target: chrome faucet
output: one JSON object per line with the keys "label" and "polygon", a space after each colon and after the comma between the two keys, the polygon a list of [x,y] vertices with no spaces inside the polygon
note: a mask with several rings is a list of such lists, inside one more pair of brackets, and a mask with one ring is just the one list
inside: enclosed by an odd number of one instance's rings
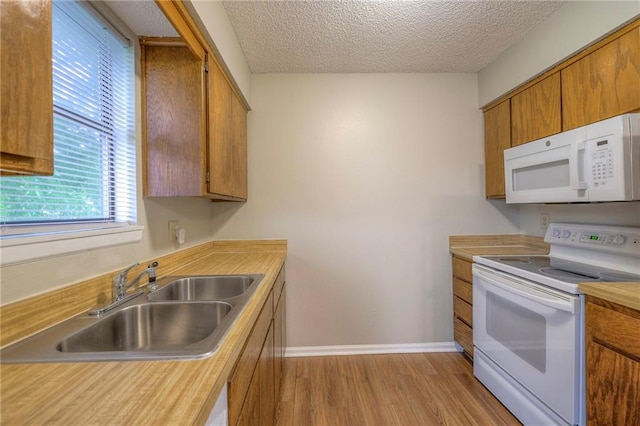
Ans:
{"label": "chrome faucet", "polygon": [[99,316],[141,295],[144,292],[140,290],[128,295],[126,293],[127,289],[137,284],[144,275],[148,274],[149,278],[148,287],[151,292],[158,288],[156,281],[156,272],[155,268],[158,266],[158,262],[154,261],[143,271],[134,278],[131,282],[127,283],[127,275],[130,270],[140,263],[135,263],[122,271],[113,278],[113,284],[112,289],[113,299],[111,302],[104,304],[89,311],[89,315],[95,316]]}
{"label": "chrome faucet", "polygon": [[148,287],[151,292],[158,288],[156,281],[156,272],[155,268],[158,266],[158,262],[154,261],[144,270],[134,278],[131,282],[127,283],[127,275],[130,270],[139,264],[138,262],[121,271],[113,280],[113,302],[120,301],[126,297],[126,290],[138,283],[142,277],[146,274],[149,276]]}

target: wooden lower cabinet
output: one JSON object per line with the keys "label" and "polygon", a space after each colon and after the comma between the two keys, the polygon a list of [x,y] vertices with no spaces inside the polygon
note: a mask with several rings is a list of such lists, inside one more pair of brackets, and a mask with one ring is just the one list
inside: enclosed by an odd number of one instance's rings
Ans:
{"label": "wooden lower cabinet", "polygon": [[279,399],[284,363],[283,357],[285,341],[284,336],[284,271],[284,267],[279,274],[268,298],[258,318],[232,373],[228,382],[228,405],[229,425],[263,426],[274,425],[276,408]]}
{"label": "wooden lower cabinet", "polygon": [[281,392],[281,386],[284,373],[284,357],[286,345],[286,323],[285,319],[286,313],[286,296],[285,292],[286,288],[283,285],[281,294],[274,313],[274,347],[275,357],[274,368],[276,401],[278,400]]}
{"label": "wooden lower cabinet", "polygon": [[463,349],[466,356],[473,359],[472,300],[472,262],[454,255],[452,260],[453,280],[453,303],[454,339]]}
{"label": "wooden lower cabinet", "polygon": [[612,303],[588,296],[586,307],[586,373],[587,425],[640,425],[640,312]]}

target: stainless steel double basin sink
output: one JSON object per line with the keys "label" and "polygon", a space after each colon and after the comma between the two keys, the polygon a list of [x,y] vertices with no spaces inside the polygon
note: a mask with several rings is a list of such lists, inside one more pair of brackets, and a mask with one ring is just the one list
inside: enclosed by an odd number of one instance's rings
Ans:
{"label": "stainless steel double basin sink", "polygon": [[100,316],[81,314],[4,349],[0,353],[1,363],[105,361],[187,359],[195,359],[207,357],[216,351],[221,341],[265,275],[203,275],[167,277],[158,280],[159,289],[151,292],[145,291],[130,301]]}

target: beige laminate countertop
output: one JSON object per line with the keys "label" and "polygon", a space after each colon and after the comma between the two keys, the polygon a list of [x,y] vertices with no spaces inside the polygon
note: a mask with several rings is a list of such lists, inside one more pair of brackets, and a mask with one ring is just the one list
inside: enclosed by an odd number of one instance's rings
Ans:
{"label": "beige laminate countertop", "polygon": [[505,255],[548,254],[549,250],[549,246],[545,243],[541,237],[536,237],[516,234],[514,235],[481,235],[449,236],[449,251],[454,255],[465,259],[469,261],[473,261],[473,256],[478,255]]}
{"label": "beige laminate countertop", "polygon": [[633,309],[640,311],[640,282],[622,282],[620,283],[580,283],[578,287],[580,292],[586,295],[595,297]]}
{"label": "beige laminate countertop", "polygon": [[186,274],[266,274],[264,279],[213,356],[199,360],[32,364],[4,364],[0,366],[0,381],[1,403],[0,419],[3,424],[53,424],[76,425],[105,424],[204,424],[235,363],[256,319],[285,260],[286,252],[268,252],[264,253],[211,253],[176,272]]}

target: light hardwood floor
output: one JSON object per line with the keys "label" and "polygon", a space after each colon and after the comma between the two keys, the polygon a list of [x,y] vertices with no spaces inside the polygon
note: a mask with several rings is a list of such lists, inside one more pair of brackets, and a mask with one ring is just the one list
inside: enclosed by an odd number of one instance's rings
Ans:
{"label": "light hardwood floor", "polygon": [[409,354],[310,357],[286,359],[283,387],[277,414],[277,426],[319,426],[324,425],[375,426],[399,425],[406,426],[421,425],[517,425],[521,424],[473,377],[472,366],[458,353],[421,353]]}

